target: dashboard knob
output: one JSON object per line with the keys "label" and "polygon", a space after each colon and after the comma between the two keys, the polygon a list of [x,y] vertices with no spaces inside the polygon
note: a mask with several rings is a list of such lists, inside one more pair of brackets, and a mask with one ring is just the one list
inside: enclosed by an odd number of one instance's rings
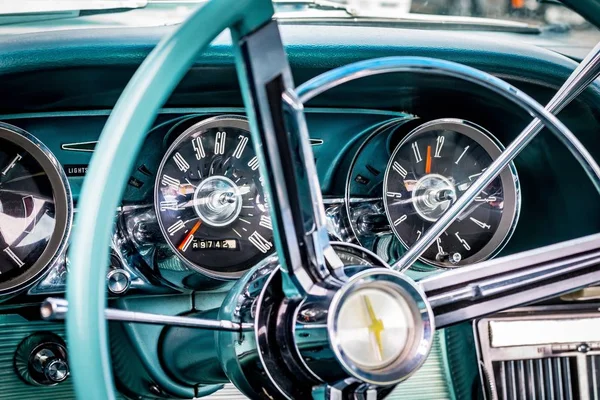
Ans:
{"label": "dashboard knob", "polygon": [[57,383],[64,381],[68,377],[69,373],[69,367],[67,361],[60,358],[54,358],[46,363],[44,370],[45,376],[51,381]]}
{"label": "dashboard knob", "polygon": [[109,271],[106,278],[107,280],[107,285],[108,289],[112,294],[116,295],[120,295],[124,293],[129,289],[131,282],[131,278],[129,273],[125,270],[121,268],[114,268]]}
{"label": "dashboard knob", "polygon": [[20,377],[26,382],[33,385],[42,386],[52,386],[64,381],[68,378],[70,372],[67,357],[67,353],[64,341],[58,336],[54,334],[46,332],[40,332],[32,335],[23,340],[17,349],[14,360],[15,369]]}

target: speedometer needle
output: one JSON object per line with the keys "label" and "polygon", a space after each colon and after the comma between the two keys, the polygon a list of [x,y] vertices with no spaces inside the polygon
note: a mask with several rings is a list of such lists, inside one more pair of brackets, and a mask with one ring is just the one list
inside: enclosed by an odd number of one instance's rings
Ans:
{"label": "speedometer needle", "polygon": [[430,174],[431,172],[431,146],[427,146],[426,164],[425,171],[426,174]]}
{"label": "speedometer needle", "polygon": [[187,235],[185,237],[178,247],[178,249],[182,251],[186,248],[188,243],[192,238],[194,234],[200,226],[201,224],[201,220],[198,220]]}

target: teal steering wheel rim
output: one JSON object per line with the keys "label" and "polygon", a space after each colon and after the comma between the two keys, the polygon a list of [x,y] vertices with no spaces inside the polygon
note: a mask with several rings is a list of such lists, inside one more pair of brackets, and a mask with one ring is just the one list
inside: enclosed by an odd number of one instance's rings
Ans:
{"label": "teal steering wheel rim", "polygon": [[110,359],[106,320],[103,313],[107,302],[105,281],[106,267],[109,263],[109,247],[115,219],[115,212],[121,199],[129,173],[146,135],[160,108],[194,62],[198,54],[219,34],[230,27],[235,36],[242,36],[262,26],[272,18],[273,8],[270,0],[212,0],[195,12],[170,35],[162,40],[148,56],[136,72],[119,98],[103,130],[91,161],[81,193],[76,221],[69,253],[71,264],[67,285],[67,298],[70,305],[67,317],[67,331],[70,367],[77,398],[89,400],[115,399],[115,388]]}

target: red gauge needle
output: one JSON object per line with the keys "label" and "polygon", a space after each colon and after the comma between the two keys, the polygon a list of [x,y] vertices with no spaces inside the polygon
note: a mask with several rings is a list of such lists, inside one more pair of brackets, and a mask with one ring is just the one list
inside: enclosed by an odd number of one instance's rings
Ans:
{"label": "red gauge needle", "polygon": [[431,146],[427,146],[427,152],[426,163],[425,172],[426,174],[430,174],[431,172]]}
{"label": "red gauge needle", "polygon": [[191,230],[190,231],[185,237],[178,247],[178,249],[183,251],[184,248],[188,242],[200,226],[201,224],[201,220],[198,220]]}

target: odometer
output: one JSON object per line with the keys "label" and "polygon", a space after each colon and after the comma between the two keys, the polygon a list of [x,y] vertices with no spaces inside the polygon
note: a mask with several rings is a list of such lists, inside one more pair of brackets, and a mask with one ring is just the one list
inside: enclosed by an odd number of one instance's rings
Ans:
{"label": "odometer", "polygon": [[[423,124],[414,130],[395,148],[387,167],[384,182],[384,205],[393,232],[406,247],[412,246],[433,223],[455,202],[501,153],[500,144],[487,132],[474,124],[462,120],[442,119]],[[440,266],[453,266],[464,265],[484,260],[499,251],[513,231],[518,215],[520,200],[516,171],[513,163],[485,188],[470,206],[466,208],[440,237],[423,255],[422,260]]]}
{"label": "odometer", "polygon": [[223,239],[219,240],[207,239],[199,238],[193,242],[192,250],[235,250],[239,250],[239,241],[235,239]]}
{"label": "odometer", "polygon": [[273,237],[267,202],[264,195],[263,183],[258,170],[258,160],[254,151],[247,121],[237,116],[221,116],[204,120],[194,125],[181,134],[168,149],[160,165],[155,185],[155,206],[160,227],[168,244],[176,255],[187,265],[203,273],[220,278],[235,278],[274,250]]}

